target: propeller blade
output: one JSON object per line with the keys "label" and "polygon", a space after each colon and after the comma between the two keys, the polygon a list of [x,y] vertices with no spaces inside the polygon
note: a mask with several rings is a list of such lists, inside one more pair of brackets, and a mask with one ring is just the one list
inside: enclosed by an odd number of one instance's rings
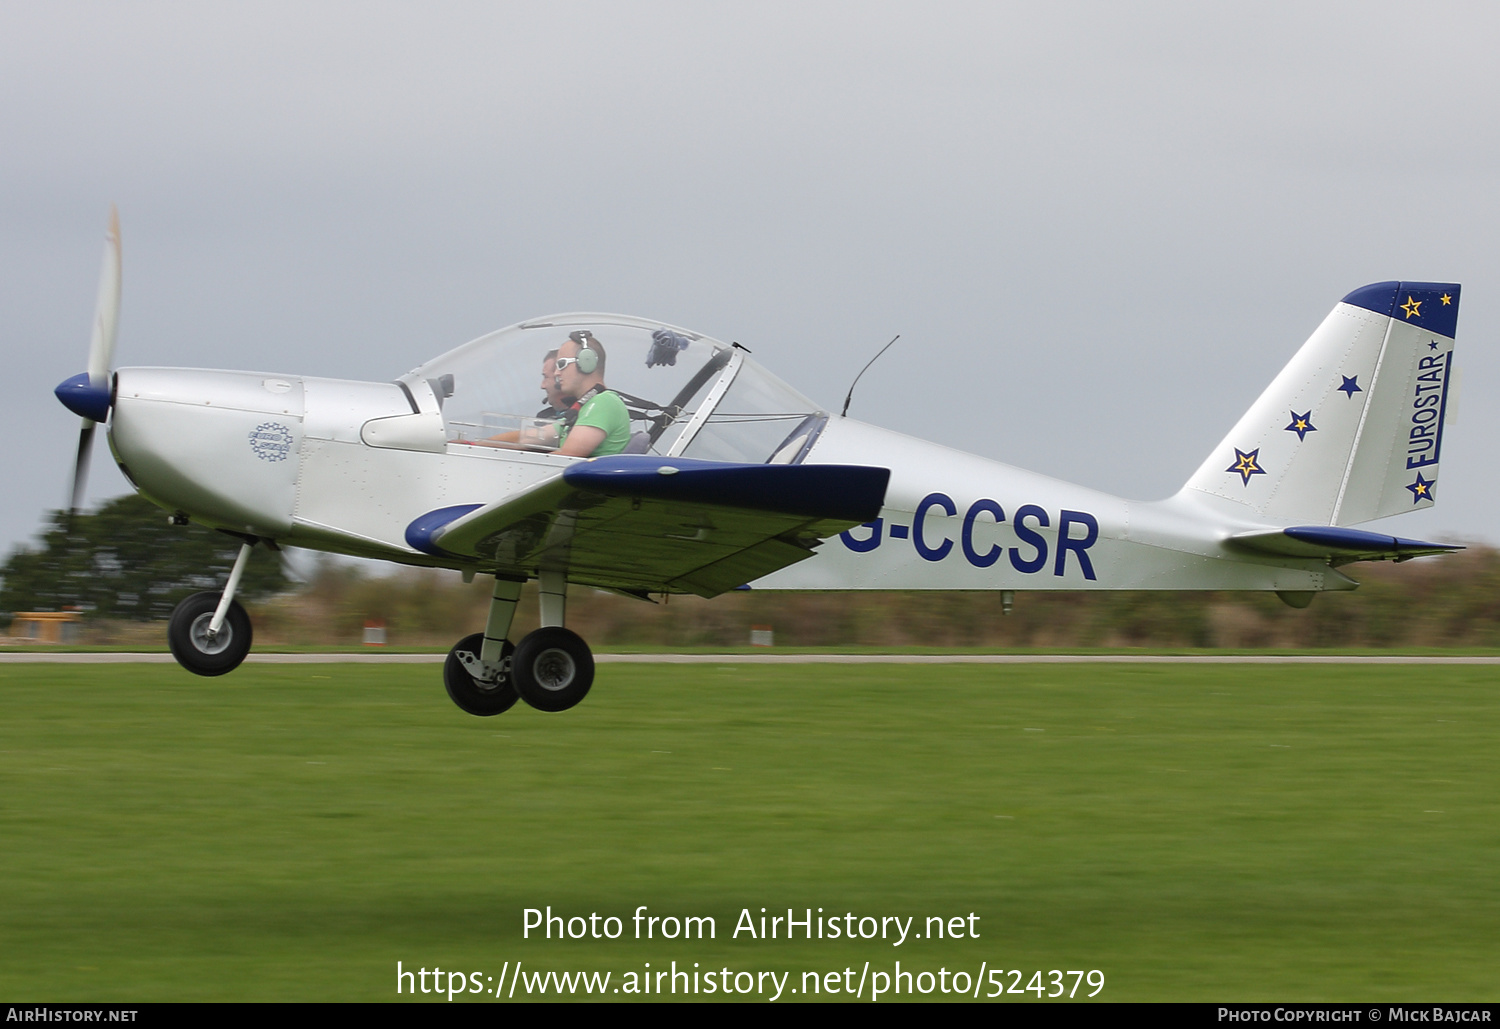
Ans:
{"label": "propeller blade", "polygon": [[76,515],[82,506],[87,479],[94,435],[97,423],[85,417],[82,421],[75,467],[73,472],[69,511],[71,516]]}
{"label": "propeller blade", "polygon": [[91,387],[108,389],[108,379],[112,366],[119,312],[121,289],[121,250],[119,220],[116,207],[112,203],[106,237],[87,369]]}
{"label": "propeller blade", "polygon": [[89,351],[86,378],[78,375],[60,385],[55,392],[69,409],[83,416],[69,497],[70,518],[82,509],[96,425],[108,417],[110,379],[118,322],[121,291],[121,242],[117,208],[111,204]]}

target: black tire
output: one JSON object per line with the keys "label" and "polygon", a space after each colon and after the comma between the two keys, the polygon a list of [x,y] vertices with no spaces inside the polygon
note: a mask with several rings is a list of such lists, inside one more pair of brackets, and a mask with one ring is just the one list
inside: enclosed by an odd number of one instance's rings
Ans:
{"label": "black tire", "polygon": [[[474,716],[492,716],[505,712],[517,702],[518,695],[510,677],[505,676],[495,683],[486,683],[474,678],[457,655],[462,651],[478,656],[481,652],[484,639],[483,633],[475,633],[461,640],[451,649],[444,666],[443,674],[444,684],[450,699],[463,711]],[[502,651],[502,661],[512,656],[515,645],[506,639]]]}
{"label": "black tire", "polygon": [[594,661],[589,647],[578,635],[562,627],[543,627],[526,636],[517,647],[512,662],[512,680],[518,693],[527,704],[541,711],[554,712],[566,710],[578,704],[589,692],[594,678]]}
{"label": "black tire", "polygon": [[168,640],[171,652],[181,666],[192,673],[203,676],[218,676],[232,671],[240,665],[250,650],[252,642],[252,629],[248,615],[237,600],[231,601],[223,625],[215,638],[210,640],[205,633],[222,596],[216,592],[200,592],[187,598],[176,607],[169,623]]}

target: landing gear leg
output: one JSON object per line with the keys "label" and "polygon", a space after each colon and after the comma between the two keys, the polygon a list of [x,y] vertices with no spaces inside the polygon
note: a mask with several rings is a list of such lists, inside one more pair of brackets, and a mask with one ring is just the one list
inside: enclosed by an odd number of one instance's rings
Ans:
{"label": "landing gear leg", "polygon": [[496,578],[485,632],[464,638],[453,647],[444,666],[444,683],[450,697],[460,709],[477,716],[496,715],[509,709],[518,700],[510,669],[514,646],[507,638],[523,583]]}
{"label": "landing gear leg", "polygon": [[588,645],[576,634],[563,627],[566,603],[566,578],[564,573],[544,570],[540,575],[540,602],[542,627],[525,637],[517,646],[511,665],[515,689],[529,705],[539,710],[553,712],[567,710],[580,702],[590,690],[594,675],[594,662]]}
{"label": "landing gear leg", "polygon": [[253,543],[245,543],[241,547],[222,595],[210,591],[197,593],[182,601],[173,612],[168,631],[169,646],[178,663],[187,670],[201,676],[215,676],[225,674],[237,668],[249,652],[252,641],[251,625],[247,613],[234,597],[243,574]]}
{"label": "landing gear leg", "polygon": [[562,627],[565,623],[567,582],[564,573],[544,570],[539,573],[539,607],[540,623],[542,627]]}

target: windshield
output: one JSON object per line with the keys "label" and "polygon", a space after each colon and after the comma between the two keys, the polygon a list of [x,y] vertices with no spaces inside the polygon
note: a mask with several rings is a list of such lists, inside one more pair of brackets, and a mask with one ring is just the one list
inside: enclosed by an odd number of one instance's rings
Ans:
{"label": "windshield", "polygon": [[[630,317],[594,314],[569,314],[529,321],[486,335],[414,369],[402,380],[410,384],[427,383],[440,404],[449,443],[476,444],[516,432],[522,440],[539,434],[527,430],[556,423],[573,399],[557,396],[554,377],[543,375],[544,363],[574,333],[586,331],[600,355],[605,387],[621,396],[630,415],[631,452],[753,463],[799,461],[826,416],[815,405],[747,360],[742,350],[690,331]],[[543,389],[549,382],[555,384],[550,398]]]}
{"label": "windshield", "polygon": [[798,463],[827,418],[812,402],[746,359],[742,361],[698,430],[684,441],[683,456],[710,460],[745,463]]}

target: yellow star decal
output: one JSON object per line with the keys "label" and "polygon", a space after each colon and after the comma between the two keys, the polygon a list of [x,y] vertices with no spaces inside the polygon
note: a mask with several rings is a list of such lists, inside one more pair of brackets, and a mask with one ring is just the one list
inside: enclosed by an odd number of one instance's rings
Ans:
{"label": "yellow star decal", "polygon": [[1422,302],[1416,301],[1409,295],[1406,303],[1400,306],[1406,313],[1406,318],[1409,319],[1414,316],[1419,316],[1420,312],[1420,307]]}
{"label": "yellow star decal", "polygon": [[1265,470],[1258,465],[1258,448],[1247,453],[1234,447],[1236,456],[1235,462],[1224,471],[1233,472],[1241,475],[1243,484],[1247,485],[1253,475],[1266,474]]}
{"label": "yellow star decal", "polygon": [[1424,499],[1435,502],[1435,495],[1432,490],[1437,481],[1433,480],[1426,480],[1419,470],[1415,482],[1408,484],[1405,488],[1412,492],[1414,505]]}
{"label": "yellow star decal", "polygon": [[1439,298],[1443,306],[1449,306],[1451,303],[1451,295],[1445,293]]}

